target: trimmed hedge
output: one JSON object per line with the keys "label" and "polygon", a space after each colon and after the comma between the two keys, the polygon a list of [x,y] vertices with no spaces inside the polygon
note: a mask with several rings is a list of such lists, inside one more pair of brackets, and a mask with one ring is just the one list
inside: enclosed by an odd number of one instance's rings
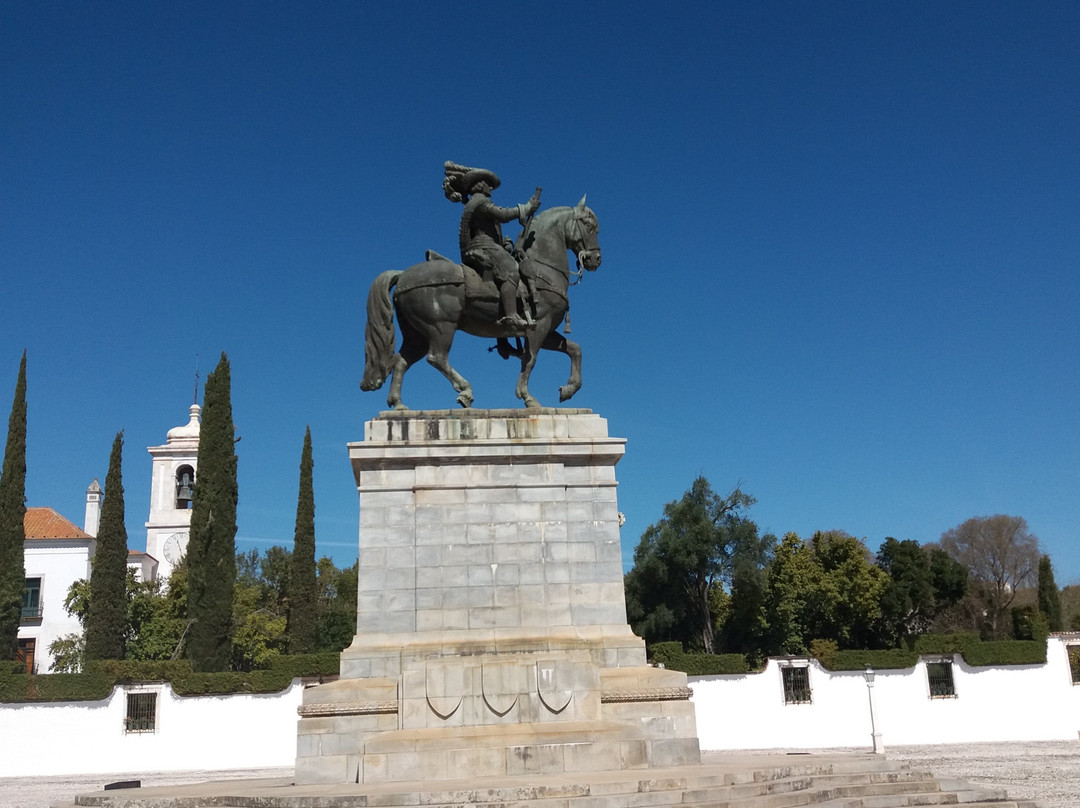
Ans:
{"label": "trimmed hedge", "polygon": [[99,673],[28,675],[24,673],[12,674],[3,671],[0,675],[0,702],[99,701],[109,697],[114,683]]}
{"label": "trimmed hedge", "polygon": [[[972,667],[1046,664],[1046,641],[1033,640],[981,641],[977,633],[935,634],[922,635],[906,642],[903,648],[879,650],[838,650],[833,642],[816,641],[813,645],[818,661],[829,671],[864,671],[867,665],[876,670],[896,670],[914,668],[921,655],[939,655],[960,654],[965,662]],[[746,658],[740,654],[711,655],[698,653],[684,653],[680,642],[664,642],[649,645],[650,659],[668,668],[692,675],[707,675],[745,673],[750,671]]]}
{"label": "trimmed hedge", "polygon": [[921,654],[960,654],[966,663],[974,667],[997,665],[1046,664],[1046,640],[1015,640],[981,641],[976,633],[961,633],[945,635],[923,635],[914,641],[914,652]]}
{"label": "trimmed hedge", "polygon": [[649,649],[654,662],[663,664],[665,668],[681,671],[691,675],[746,674],[750,670],[745,654],[711,654],[697,653],[687,654],[683,652],[681,643],[677,642],[654,643]]}
{"label": "trimmed hedge", "polygon": [[1005,665],[1024,665],[1045,664],[1047,648],[1045,641],[1029,640],[1006,640],[974,643],[965,647],[961,653],[965,662],[972,666]]}
{"label": "trimmed hedge", "polygon": [[272,668],[245,672],[195,673],[187,660],[177,661],[103,661],[92,663],[88,671],[80,674],[53,674],[29,675],[0,668],[0,702],[90,701],[107,699],[115,685],[152,681],[167,681],[179,696],[220,695],[240,693],[272,693],[284,691],[295,678],[306,676],[325,676],[338,674],[339,657],[337,653],[279,656],[271,662]]}
{"label": "trimmed hedge", "polygon": [[838,651],[826,658],[818,659],[824,667],[831,671],[864,671],[868,665],[875,670],[892,670],[913,668],[918,663],[918,654],[904,649],[886,649],[884,650],[844,650]]}
{"label": "trimmed hedge", "polygon": [[916,654],[939,654],[962,653],[965,647],[981,642],[978,633],[972,632],[944,634],[927,634],[916,637],[909,645]]}

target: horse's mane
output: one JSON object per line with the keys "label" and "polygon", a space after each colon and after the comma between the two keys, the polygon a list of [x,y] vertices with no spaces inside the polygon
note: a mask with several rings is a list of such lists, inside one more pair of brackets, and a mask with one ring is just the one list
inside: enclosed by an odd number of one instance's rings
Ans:
{"label": "horse's mane", "polygon": [[539,210],[534,216],[534,222],[546,222],[547,219],[558,213],[564,212],[573,209],[569,206],[558,206]]}

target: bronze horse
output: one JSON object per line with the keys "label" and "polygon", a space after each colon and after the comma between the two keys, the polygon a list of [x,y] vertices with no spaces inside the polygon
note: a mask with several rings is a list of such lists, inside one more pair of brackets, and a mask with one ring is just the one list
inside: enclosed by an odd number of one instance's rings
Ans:
{"label": "bronze horse", "polygon": [[[575,207],[558,207],[539,212],[529,222],[517,241],[523,275],[535,277],[534,324],[521,329],[495,323],[500,317],[498,293],[494,281],[439,255],[407,269],[382,272],[373,282],[368,296],[364,375],[360,387],[367,392],[379,389],[389,376],[391,381],[387,402],[393,409],[406,409],[400,396],[404,373],[422,357],[443,373],[458,393],[457,400],[462,407],[470,407],[473,401],[472,385],[449,364],[448,356],[456,331],[500,339],[500,354],[509,355],[505,338],[524,337],[516,395],[529,409],[542,406],[528,391],[528,381],[540,348],[566,353],[572,362],[568,382],[560,388],[560,402],[570,399],[581,387],[581,349],[556,330],[569,308],[570,269],[566,250],[573,251],[583,269],[594,270],[601,264],[597,218],[583,198]],[[393,317],[396,310],[402,333],[402,345],[395,354]]]}

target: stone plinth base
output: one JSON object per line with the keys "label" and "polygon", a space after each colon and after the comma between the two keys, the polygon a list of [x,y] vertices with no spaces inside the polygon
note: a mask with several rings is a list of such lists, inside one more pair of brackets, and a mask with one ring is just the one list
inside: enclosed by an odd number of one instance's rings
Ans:
{"label": "stone plinth base", "polygon": [[348,445],[360,499],[358,634],[341,656],[341,681],[305,691],[298,732],[297,781],[301,783],[375,782],[620,769],[698,762],[699,756],[693,709],[684,674],[646,667],[644,644],[626,625],[614,466],[623,453],[624,440],[607,436],[606,421],[587,410],[502,410],[385,413],[366,425],[364,441]]}

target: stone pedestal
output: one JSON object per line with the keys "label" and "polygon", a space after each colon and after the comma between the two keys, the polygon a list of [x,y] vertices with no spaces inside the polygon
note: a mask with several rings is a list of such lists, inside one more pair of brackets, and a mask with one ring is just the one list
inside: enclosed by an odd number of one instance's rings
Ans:
{"label": "stone pedestal", "polygon": [[341,657],[341,681],[305,690],[298,733],[297,781],[301,783],[377,782],[677,765],[699,761],[694,714],[684,674],[647,667],[643,642],[626,625],[614,466],[624,453],[624,440],[607,436],[606,421],[587,409],[387,412],[366,424],[364,441],[348,445],[360,499],[358,633]]}

